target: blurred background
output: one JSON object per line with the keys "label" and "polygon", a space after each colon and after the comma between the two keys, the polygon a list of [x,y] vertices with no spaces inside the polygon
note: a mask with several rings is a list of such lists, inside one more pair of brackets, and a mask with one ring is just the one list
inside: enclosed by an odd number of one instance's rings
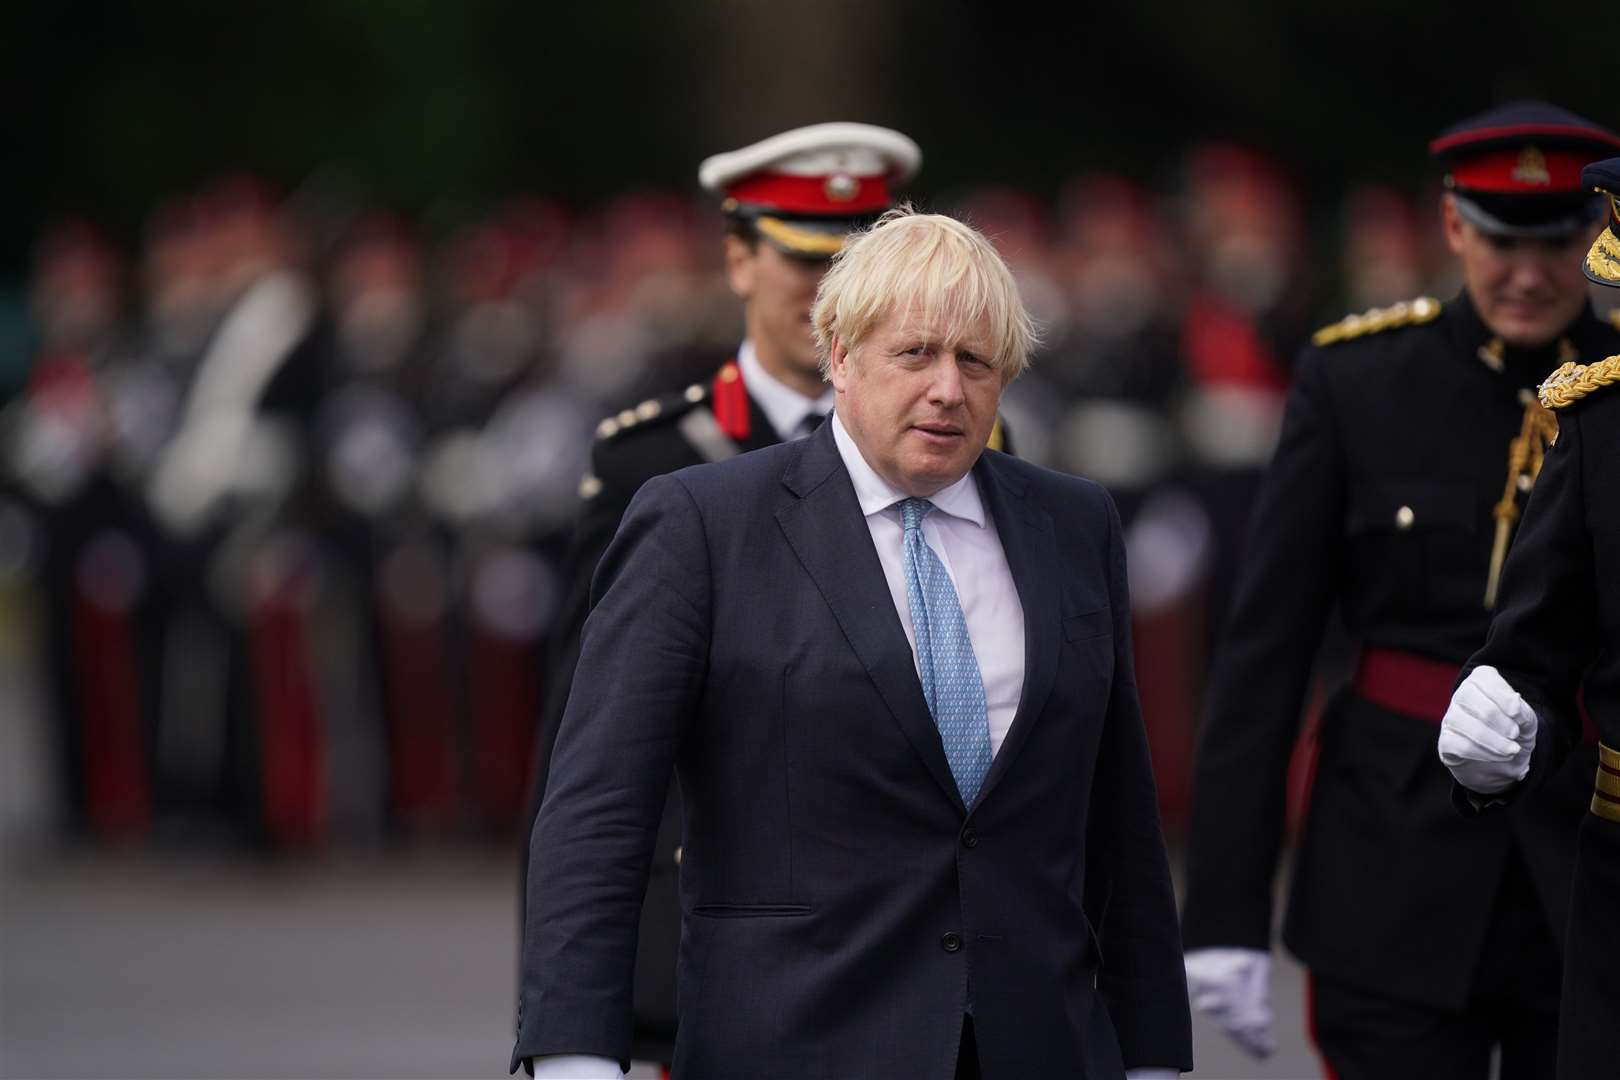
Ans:
{"label": "blurred background", "polygon": [[[1554,1],[1493,18],[1461,5],[1154,2],[1065,11],[1027,2],[540,4],[359,0],[149,4],[40,0],[0,14],[9,167],[0,171],[0,1069],[6,1075],[500,1076],[510,1047],[518,840],[558,572],[597,420],[705,377],[740,341],[740,311],[720,276],[720,213],[695,186],[697,161],[795,125],[843,118],[896,126],[922,144],[925,165],[907,194],[924,208],[962,214],[996,239],[1045,327],[1045,347],[1005,404],[1019,454],[1108,484],[1128,523],[1138,662],[1167,831],[1179,840],[1205,667],[1297,351],[1314,328],[1347,312],[1458,288],[1437,227],[1438,186],[1425,143],[1456,119],[1528,95],[1619,125],[1604,77],[1620,10]],[[1243,1062],[1200,1027],[1200,1076],[1309,1076],[1294,969],[1280,971],[1281,1055],[1265,1067]]]}

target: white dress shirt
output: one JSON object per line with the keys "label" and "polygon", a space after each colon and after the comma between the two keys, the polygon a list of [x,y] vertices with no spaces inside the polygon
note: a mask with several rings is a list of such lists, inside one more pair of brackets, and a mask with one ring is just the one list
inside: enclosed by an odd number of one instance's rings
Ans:
{"label": "white dress shirt", "polygon": [[[936,508],[922,520],[923,537],[940,559],[956,591],[985,690],[992,754],[998,753],[1016,713],[1021,696],[1025,666],[1025,630],[1021,603],[994,523],[986,511],[972,473],[928,498]],[[915,635],[910,616],[905,579],[902,514],[897,504],[908,496],[891,486],[869,465],[835,412],[831,420],[835,442],[850,476],[899,618],[917,664]]]}
{"label": "white dress shirt", "polygon": [[835,390],[828,384],[820,397],[810,398],[768,373],[760,362],[751,341],[745,340],[738,349],[737,361],[747,393],[759,406],[782,441],[790,441],[807,433],[800,429],[806,418],[812,415],[823,417],[833,409]]}

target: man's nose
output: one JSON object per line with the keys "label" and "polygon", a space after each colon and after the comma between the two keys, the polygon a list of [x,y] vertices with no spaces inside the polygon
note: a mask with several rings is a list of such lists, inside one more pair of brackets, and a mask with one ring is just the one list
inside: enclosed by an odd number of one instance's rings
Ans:
{"label": "man's nose", "polygon": [[1510,281],[1516,288],[1527,291],[1539,290],[1545,287],[1551,279],[1548,263],[1548,256],[1538,250],[1518,252],[1510,267]]}
{"label": "man's nose", "polygon": [[930,402],[941,407],[954,407],[961,404],[963,400],[962,378],[956,353],[949,350],[941,350],[932,369],[929,398]]}

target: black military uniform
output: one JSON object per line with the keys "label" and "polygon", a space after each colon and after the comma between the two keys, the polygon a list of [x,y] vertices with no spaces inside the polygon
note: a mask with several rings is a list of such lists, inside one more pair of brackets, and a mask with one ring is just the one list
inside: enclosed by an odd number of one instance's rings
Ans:
{"label": "black military uniform", "polygon": [[[1508,474],[1510,446],[1536,419],[1533,389],[1561,361],[1607,355],[1620,345],[1620,333],[1587,310],[1541,350],[1514,349],[1495,337],[1466,291],[1443,304],[1427,297],[1348,318],[1317,333],[1298,364],[1280,439],[1252,519],[1247,561],[1216,660],[1196,765],[1184,928],[1186,948],[1270,949],[1274,875],[1284,828],[1287,773],[1319,644],[1334,609],[1361,650],[1354,680],[1333,694],[1324,713],[1283,940],[1311,968],[1313,1037],[1339,1076],[1486,1075],[1493,1043],[1502,1044],[1504,1076],[1542,1075],[1550,1058],[1560,975],[1556,941],[1567,905],[1575,819],[1587,764],[1574,760],[1537,795],[1483,827],[1463,821],[1451,810],[1449,777],[1435,756],[1435,738],[1460,666],[1485,635],[1490,614],[1485,600],[1500,520],[1511,521],[1522,482]],[[1467,146],[1481,153],[1544,151],[1526,140],[1535,121],[1497,113],[1459,129],[1494,133]],[[1576,148],[1613,143],[1609,134],[1562,113]],[[1557,208],[1550,202],[1514,224],[1538,229]]]}
{"label": "black military uniform", "polygon": [[[1620,355],[1558,369],[1541,388],[1541,402],[1557,412],[1558,428],[1503,578],[1501,604],[1486,642],[1466,666],[1492,665],[1527,701],[1540,719],[1529,775],[1521,786],[1476,819],[1475,826],[1488,830],[1551,787],[1558,788],[1571,773],[1581,779],[1594,773],[1591,757],[1583,751],[1583,727],[1595,727],[1600,739],[1596,784],[1578,824],[1578,851],[1568,925],[1560,1025],[1558,1076],[1566,1080],[1612,1077],[1620,1073],[1620,816],[1620,621],[1620,397]],[[1620,192],[1620,157],[1586,169],[1583,181],[1609,193],[1610,223],[1586,261],[1588,278],[1620,288],[1620,209],[1613,193]],[[1478,797],[1458,802],[1470,816],[1478,811]],[[1512,803],[1506,814],[1494,806]]]}

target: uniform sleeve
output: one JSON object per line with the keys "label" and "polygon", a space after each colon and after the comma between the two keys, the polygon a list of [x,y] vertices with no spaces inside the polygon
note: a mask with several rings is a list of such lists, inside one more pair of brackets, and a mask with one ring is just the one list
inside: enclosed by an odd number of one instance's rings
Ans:
{"label": "uniform sleeve", "polygon": [[574,687],[558,730],[548,789],[532,830],[518,1038],[512,1062],[542,1054],[588,1054],[629,1061],[636,934],[653,846],[679,743],[697,702],[707,667],[710,620],[710,568],[700,512],[681,480],[667,476],[649,481],[637,495],[595,575],[595,605],[584,627]]}
{"label": "uniform sleeve", "polygon": [[1582,736],[1578,697],[1583,674],[1595,658],[1600,635],[1593,543],[1586,516],[1587,480],[1579,416],[1561,414],[1558,437],[1547,456],[1504,568],[1499,604],[1484,646],[1468,661],[1463,675],[1481,665],[1493,666],[1533,706],[1540,722],[1528,785],[1553,771]]}
{"label": "uniform sleeve", "polygon": [[1278,445],[1259,492],[1250,524],[1245,562],[1223,634],[1219,638],[1195,765],[1183,932],[1187,948],[1224,946],[1269,950],[1272,924],[1272,885],[1285,822],[1287,768],[1301,725],[1304,696],[1340,581],[1345,519],[1346,467],[1341,436],[1335,424],[1322,351],[1306,351],[1286,406]]}
{"label": "uniform sleeve", "polygon": [[1192,1068],[1191,1025],[1175,903],[1135,676],[1124,541],[1117,511],[1109,499],[1110,550],[1110,604],[1112,609],[1115,667],[1090,804],[1085,909],[1096,922],[1102,960],[1097,986],[1107,1004],[1126,1066]]}

